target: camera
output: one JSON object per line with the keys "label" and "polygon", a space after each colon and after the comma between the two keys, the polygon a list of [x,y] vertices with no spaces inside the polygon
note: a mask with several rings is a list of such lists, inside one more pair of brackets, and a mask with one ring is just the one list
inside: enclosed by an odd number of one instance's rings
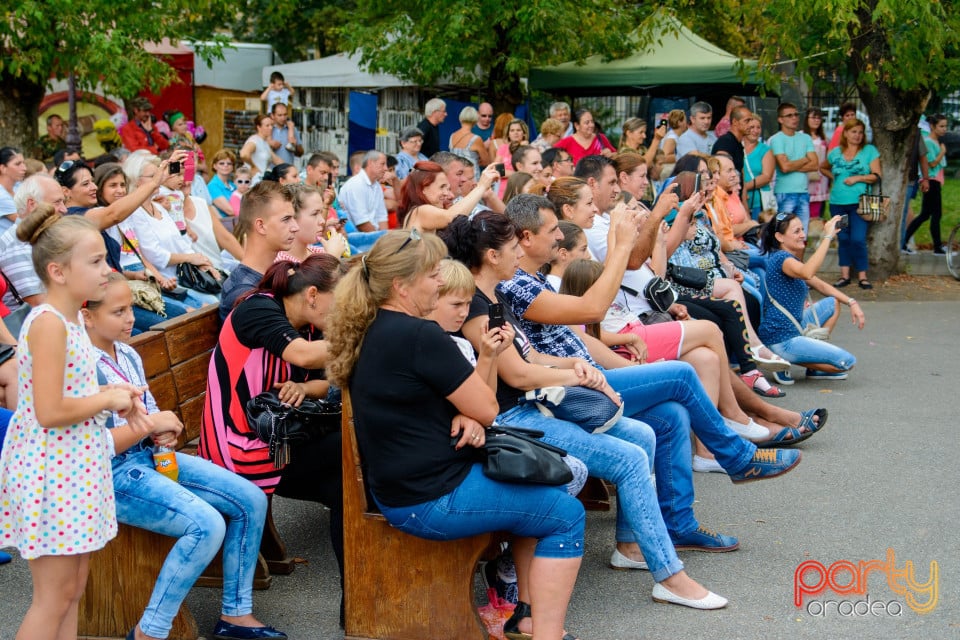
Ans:
{"label": "camera", "polygon": [[177,161],[169,162],[169,174],[173,175],[181,173],[181,162]]}
{"label": "camera", "polygon": [[658,127],[666,127],[668,124],[668,120],[666,119],[661,119],[659,122]]}
{"label": "camera", "polygon": [[488,324],[488,329],[500,328],[505,324],[503,305],[499,303],[494,303],[489,305],[488,310],[488,315],[489,319]]}

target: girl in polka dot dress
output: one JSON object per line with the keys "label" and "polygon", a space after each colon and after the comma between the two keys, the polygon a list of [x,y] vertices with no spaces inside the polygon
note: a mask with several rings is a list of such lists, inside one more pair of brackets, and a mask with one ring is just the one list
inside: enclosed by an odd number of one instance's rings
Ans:
{"label": "girl in polka dot dress", "polygon": [[0,547],[15,546],[29,563],[34,586],[33,600],[15,639],[20,640],[76,638],[79,601],[86,583],[90,553],[103,547],[117,532],[111,470],[112,440],[103,424],[105,412],[117,410],[145,434],[151,426],[139,397],[142,390],[126,384],[99,389],[94,352],[78,314],[84,301],[104,296],[109,271],[104,243],[96,227],[82,216],[61,216],[48,205],[41,205],[21,222],[17,237],[33,244],[33,263],[48,292],[46,302],[33,309],[23,323],[18,348],[18,404],[0,453]]}

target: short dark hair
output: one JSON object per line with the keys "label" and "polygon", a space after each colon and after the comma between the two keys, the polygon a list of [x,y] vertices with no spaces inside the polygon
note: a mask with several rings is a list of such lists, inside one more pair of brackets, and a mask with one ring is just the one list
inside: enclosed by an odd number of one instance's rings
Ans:
{"label": "short dark hair", "polygon": [[552,202],[545,197],[532,194],[525,194],[521,193],[514,197],[507,205],[504,214],[516,225],[518,237],[525,231],[537,232],[543,224],[543,219],[540,213],[541,210],[548,210],[555,213],[555,208]]}
{"label": "short dark hair", "polygon": [[583,157],[577,164],[574,171],[574,176],[586,180],[591,177],[596,181],[600,181],[605,167],[609,166],[615,168],[613,161],[606,157],[601,155],[591,155]]}
{"label": "short dark hair", "polygon": [[783,115],[783,112],[789,109],[798,109],[793,103],[787,102],[783,102],[778,105],[777,112],[777,116],[780,117]]}
{"label": "short dark hair", "polygon": [[270,109],[270,113],[271,115],[275,114],[278,107],[283,107],[289,110],[289,108],[287,104],[278,101],[272,104]]}
{"label": "short dark hair", "polygon": [[272,83],[278,80],[280,81],[284,81],[285,79],[282,73],[278,71],[275,71],[271,73],[270,78],[270,83]]}

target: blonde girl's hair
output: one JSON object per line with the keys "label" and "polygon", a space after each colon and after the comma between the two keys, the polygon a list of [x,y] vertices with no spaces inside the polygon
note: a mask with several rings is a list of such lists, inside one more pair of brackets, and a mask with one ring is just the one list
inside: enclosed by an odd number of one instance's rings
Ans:
{"label": "blonde girl's hair", "polygon": [[299,219],[302,211],[306,205],[307,196],[314,194],[322,194],[321,190],[314,186],[301,183],[296,183],[283,186],[288,193],[294,208],[295,218]]}
{"label": "blonde girl's hair", "polygon": [[440,263],[440,274],[444,281],[439,291],[440,296],[459,294],[463,294],[471,296],[475,293],[476,285],[473,276],[470,271],[463,263],[451,258],[445,258]]}
{"label": "blonde girl's hair", "polygon": [[553,204],[560,220],[564,219],[563,205],[575,206],[581,196],[582,188],[589,185],[584,179],[576,177],[563,177],[557,179],[552,183],[546,196]]}
{"label": "blonde girl's hair", "polygon": [[[571,262],[567,267],[562,278],[559,293],[568,295],[581,296],[598,280],[603,271],[603,264],[592,260],[580,259]],[[600,323],[585,324],[585,332],[595,338],[600,339]]]}
{"label": "blonde girl's hair", "polygon": [[447,254],[446,245],[434,234],[396,230],[388,232],[377,241],[368,253],[355,258],[349,271],[340,281],[335,289],[333,310],[328,318],[326,333],[333,356],[327,367],[328,378],[343,389],[349,385],[366,332],[374,320],[379,308],[393,296],[395,281],[410,283],[434,269]]}
{"label": "blonde girl's hair", "polygon": [[49,286],[50,282],[47,268],[50,263],[66,264],[71,259],[73,250],[84,231],[99,233],[98,228],[84,216],[76,215],[64,216],[60,214],[50,204],[42,203],[23,219],[17,229],[17,238],[32,245],[32,259],[34,268],[43,283]]}

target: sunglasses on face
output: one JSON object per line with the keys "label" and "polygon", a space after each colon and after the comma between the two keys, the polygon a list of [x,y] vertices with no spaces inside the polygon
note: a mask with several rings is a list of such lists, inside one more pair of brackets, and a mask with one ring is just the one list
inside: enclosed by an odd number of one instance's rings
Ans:
{"label": "sunglasses on face", "polygon": [[249,179],[237,179],[235,182],[238,184],[250,184],[252,181]]}

